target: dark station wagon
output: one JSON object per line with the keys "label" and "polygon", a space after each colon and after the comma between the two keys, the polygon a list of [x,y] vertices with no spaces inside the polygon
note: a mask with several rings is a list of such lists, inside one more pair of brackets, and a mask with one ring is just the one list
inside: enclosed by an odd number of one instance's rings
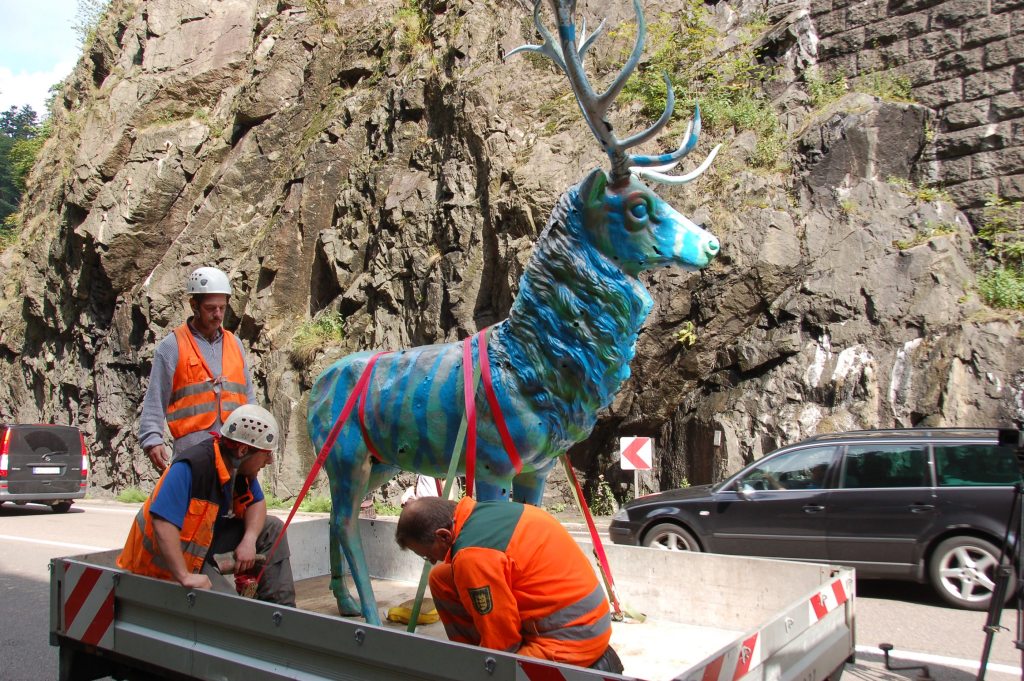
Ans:
{"label": "dark station wagon", "polygon": [[74,499],[85,497],[88,480],[89,458],[84,437],[77,427],[51,424],[0,424],[0,504],[7,502],[22,504],[31,502],[49,505],[55,512],[64,513],[70,509]]}
{"label": "dark station wagon", "polygon": [[820,435],[768,454],[723,482],[657,493],[631,501],[614,516],[608,532],[615,543],[684,550],[826,562],[856,567],[858,577],[928,581],[946,602],[960,608],[986,610],[994,588],[994,575],[1010,516],[1015,484],[1022,479],[1015,446],[1000,445],[996,429],[940,429],[858,431]]}

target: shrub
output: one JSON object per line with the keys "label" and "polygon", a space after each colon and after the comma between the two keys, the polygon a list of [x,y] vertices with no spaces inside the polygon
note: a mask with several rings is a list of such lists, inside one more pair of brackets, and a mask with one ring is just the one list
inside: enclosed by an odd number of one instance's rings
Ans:
{"label": "shrub", "polygon": [[1000,267],[992,271],[981,275],[978,279],[978,290],[985,303],[996,308],[1024,311],[1024,271],[1020,268]]}
{"label": "shrub", "polygon": [[617,509],[616,503],[613,492],[610,485],[605,479],[603,475],[599,475],[599,481],[593,498],[590,504],[590,509],[593,515],[598,516],[606,516],[613,515]]}
{"label": "shrub", "polygon": [[121,491],[116,497],[116,501],[123,503],[141,503],[146,501],[148,497],[146,494],[139,489],[134,487],[130,487]]}
{"label": "shrub", "polygon": [[839,73],[830,80],[827,80],[816,72],[807,72],[804,77],[812,105],[817,108],[823,107],[839,99],[850,89],[845,75]]}
{"label": "shrub", "polygon": [[1024,202],[1020,201],[1010,202],[994,194],[987,194],[982,216],[982,225],[978,230],[977,237],[984,245],[989,255],[1002,265],[1024,266]]}
{"label": "shrub", "polygon": [[304,365],[308,364],[318,352],[331,343],[338,342],[344,339],[344,319],[339,312],[329,311],[322,313],[313,319],[301,325],[295,333],[291,354],[299,362]]}

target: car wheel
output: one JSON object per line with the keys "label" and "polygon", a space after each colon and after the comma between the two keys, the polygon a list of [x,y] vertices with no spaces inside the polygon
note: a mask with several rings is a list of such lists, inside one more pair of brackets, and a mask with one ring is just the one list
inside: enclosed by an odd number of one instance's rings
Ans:
{"label": "car wheel", "polygon": [[72,505],[72,501],[60,501],[50,505],[54,513],[66,513],[70,509]]}
{"label": "car wheel", "polygon": [[[939,544],[932,556],[929,567],[929,574],[932,585],[942,599],[952,606],[964,609],[981,611],[988,609],[995,587],[997,562],[1000,552],[996,546],[985,540],[969,536],[951,537]],[[1012,595],[1012,589],[1008,589],[1006,600]],[[1014,584],[1012,574],[1010,584]]]}
{"label": "car wheel", "polygon": [[700,545],[691,533],[679,526],[671,523],[662,523],[654,526],[644,535],[643,546],[672,551],[701,551]]}

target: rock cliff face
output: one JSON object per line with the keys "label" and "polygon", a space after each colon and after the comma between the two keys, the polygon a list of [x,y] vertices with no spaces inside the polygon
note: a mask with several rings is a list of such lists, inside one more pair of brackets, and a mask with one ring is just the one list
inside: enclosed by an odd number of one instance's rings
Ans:
{"label": "rock cliff face", "polygon": [[[153,482],[153,471],[138,449],[135,431],[155,343],[186,317],[183,278],[194,267],[213,264],[229,272],[235,289],[228,321],[249,349],[259,394],[283,424],[287,440],[265,483],[279,497],[294,495],[314,458],[305,430],[306,394],[318,371],[347,352],[456,340],[507,315],[532,244],[560,193],[605,159],[579,116],[564,79],[545,60],[502,55],[533,38],[530,3],[512,1],[220,0],[115,0],[94,41],[65,86],[51,137],[31,177],[20,243],[4,252],[0,328],[0,418],[72,422],[84,428],[94,453],[94,494]],[[969,223],[949,204],[919,202],[889,180],[916,177],[930,111],[854,95],[814,113],[797,84],[784,81],[772,90],[793,139],[793,172],[771,174],[747,168],[752,134],[718,130],[701,144],[725,143],[717,169],[689,187],[659,190],[661,195],[722,239],[723,254],[704,276],[664,270],[646,279],[657,305],[639,339],[632,378],[573,458],[592,482],[600,472],[616,480],[619,435],[656,435],[660,485],[711,481],[783,443],[817,432],[863,427],[1021,424],[1024,414],[1020,320],[985,309],[974,294]],[[799,5],[718,8],[724,25],[735,26],[757,9],[779,22],[766,34],[767,54],[791,79],[813,60],[814,26]],[[344,336],[313,355],[296,350],[296,329],[326,312],[344,318]],[[590,59],[604,81],[619,66],[628,36],[599,39]],[[593,26],[605,11],[611,26],[633,19],[631,6],[579,2]],[[647,124],[635,107],[622,106],[616,124],[622,130]],[[644,2],[648,14],[683,11],[678,0]],[[676,124],[658,142],[662,149],[678,143],[685,124]]]}

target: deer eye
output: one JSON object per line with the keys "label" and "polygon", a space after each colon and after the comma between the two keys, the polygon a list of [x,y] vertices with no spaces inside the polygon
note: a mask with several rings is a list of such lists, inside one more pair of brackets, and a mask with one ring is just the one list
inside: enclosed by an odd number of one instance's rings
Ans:
{"label": "deer eye", "polygon": [[646,196],[642,195],[636,195],[628,204],[625,225],[627,229],[632,232],[640,231],[648,226],[650,215],[651,207]]}

